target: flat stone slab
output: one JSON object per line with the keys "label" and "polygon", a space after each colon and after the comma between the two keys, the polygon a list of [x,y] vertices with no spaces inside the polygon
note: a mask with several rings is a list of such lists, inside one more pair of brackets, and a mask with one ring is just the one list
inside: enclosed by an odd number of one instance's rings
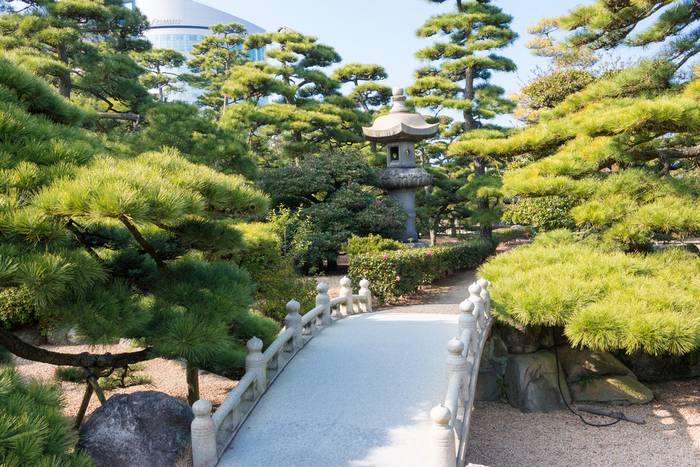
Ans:
{"label": "flat stone slab", "polygon": [[349,317],[337,322],[314,338],[294,359],[264,395],[218,465],[233,467],[285,466],[314,467],[351,466],[428,466],[431,423],[428,411],[443,400],[446,389],[446,343],[457,334],[457,315],[386,311]]}

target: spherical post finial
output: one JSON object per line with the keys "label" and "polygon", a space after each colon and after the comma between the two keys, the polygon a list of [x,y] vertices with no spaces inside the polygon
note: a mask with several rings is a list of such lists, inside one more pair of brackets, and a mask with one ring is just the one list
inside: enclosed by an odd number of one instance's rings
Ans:
{"label": "spherical post finial", "polygon": [[436,406],[430,411],[430,416],[434,423],[441,426],[447,426],[451,419],[452,415],[448,407],[447,409],[443,404]]}
{"label": "spherical post finial", "polygon": [[196,418],[197,417],[208,417],[211,413],[212,407],[212,403],[209,401],[200,399],[195,402],[192,406],[192,410]]}
{"label": "spherical post finial", "polygon": [[262,350],[263,344],[262,340],[254,336],[250,339],[248,340],[246,345],[249,352],[259,352]]}
{"label": "spherical post finial", "polygon": [[464,349],[464,345],[462,341],[460,339],[456,338],[452,338],[448,343],[448,352],[453,355],[460,355],[463,353]]}
{"label": "spherical post finial", "polygon": [[465,313],[470,314],[472,313],[474,309],[474,305],[470,300],[466,299],[459,304],[459,309],[460,313]]}
{"label": "spherical post finial", "polygon": [[288,314],[297,313],[299,313],[300,309],[300,304],[298,301],[294,300],[290,300],[286,305],[286,310]]}

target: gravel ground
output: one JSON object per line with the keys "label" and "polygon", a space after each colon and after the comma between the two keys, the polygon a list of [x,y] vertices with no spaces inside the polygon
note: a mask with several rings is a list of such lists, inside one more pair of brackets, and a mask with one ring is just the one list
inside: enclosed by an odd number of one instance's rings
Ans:
{"label": "gravel ground", "polygon": [[[152,383],[116,389],[105,393],[108,398],[113,394],[121,394],[154,389],[186,401],[187,389],[184,364],[177,361],[167,360],[159,358],[144,362],[145,368],[140,374],[150,377]],[[235,381],[208,372],[200,371],[200,389],[202,398],[210,400],[216,405],[220,404],[227,393],[235,387]],[[62,397],[64,405],[64,414],[73,417],[77,414],[85,389],[85,385],[71,382],[61,382]],[[17,370],[21,375],[46,381],[53,381],[56,366],[17,358],[16,362]],[[115,353],[136,350],[128,345],[88,346],[72,345],[70,346],[41,346],[47,349],[59,352],[71,353],[92,352],[97,353],[108,352]],[[88,409],[88,414],[92,413],[100,404],[94,394]]]}
{"label": "gravel ground", "polygon": [[[526,414],[504,403],[492,402],[477,403],[473,414],[468,459],[474,463],[495,466],[695,466],[700,465],[700,380],[692,380],[668,382],[650,385],[657,399],[650,404],[642,406],[609,407],[627,414],[644,417],[647,423],[642,426],[625,422],[621,422],[611,427],[601,428],[587,426],[567,410],[548,413]],[[611,420],[598,417],[590,416],[586,419],[599,423]]]}

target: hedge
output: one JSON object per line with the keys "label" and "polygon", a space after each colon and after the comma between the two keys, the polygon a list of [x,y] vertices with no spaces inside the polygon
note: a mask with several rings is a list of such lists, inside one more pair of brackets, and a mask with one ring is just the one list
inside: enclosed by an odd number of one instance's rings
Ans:
{"label": "hedge", "polygon": [[490,255],[495,251],[495,243],[485,240],[475,240],[457,244],[426,248],[415,248],[357,255],[351,255],[349,259],[349,275],[355,285],[363,278],[369,279],[372,293],[384,302],[394,300],[417,290],[420,286],[429,284],[438,279],[445,277],[453,271],[476,268]]}
{"label": "hedge", "polygon": [[350,255],[355,255],[373,252],[392,251],[400,250],[406,248],[404,244],[396,240],[381,237],[380,235],[371,234],[366,236],[360,236],[354,235],[341,247],[343,251]]}

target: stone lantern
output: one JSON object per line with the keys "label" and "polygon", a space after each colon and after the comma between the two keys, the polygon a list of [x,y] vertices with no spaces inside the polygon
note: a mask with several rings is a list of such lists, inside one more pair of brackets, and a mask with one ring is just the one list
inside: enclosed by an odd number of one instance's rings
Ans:
{"label": "stone lantern", "polygon": [[410,240],[417,241],[415,197],[416,189],[431,184],[432,176],[422,169],[416,167],[415,148],[415,143],[432,137],[438,133],[438,124],[429,125],[420,114],[409,112],[405,105],[406,97],[402,88],[393,88],[393,105],[389,114],[377,118],[371,127],[364,127],[363,131],[366,138],[372,142],[384,144],[387,152],[387,167],[380,176],[381,185],[388,191],[390,196],[404,209],[408,216],[405,229],[400,238],[403,242]]}

